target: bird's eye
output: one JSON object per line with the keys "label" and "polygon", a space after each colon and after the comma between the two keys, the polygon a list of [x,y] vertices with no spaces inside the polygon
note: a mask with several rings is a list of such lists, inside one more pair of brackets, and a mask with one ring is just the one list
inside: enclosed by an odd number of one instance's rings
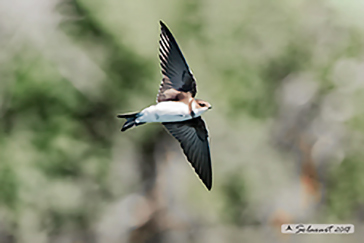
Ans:
{"label": "bird's eye", "polygon": [[201,107],[205,107],[205,104],[201,103],[199,104]]}

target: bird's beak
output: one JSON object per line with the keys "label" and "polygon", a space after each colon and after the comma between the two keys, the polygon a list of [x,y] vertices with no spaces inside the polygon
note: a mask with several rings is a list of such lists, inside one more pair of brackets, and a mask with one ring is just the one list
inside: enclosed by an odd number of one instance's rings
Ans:
{"label": "bird's beak", "polygon": [[212,106],[211,106],[207,109],[212,109]]}

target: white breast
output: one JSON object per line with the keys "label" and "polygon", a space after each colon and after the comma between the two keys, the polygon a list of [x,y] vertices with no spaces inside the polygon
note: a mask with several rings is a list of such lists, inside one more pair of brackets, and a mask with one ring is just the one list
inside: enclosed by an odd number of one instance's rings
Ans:
{"label": "white breast", "polygon": [[164,101],[166,102],[161,102],[157,104],[146,108],[140,112],[140,116],[135,120],[138,122],[174,122],[187,120],[192,118],[190,115],[188,105],[182,102],[168,101]]}

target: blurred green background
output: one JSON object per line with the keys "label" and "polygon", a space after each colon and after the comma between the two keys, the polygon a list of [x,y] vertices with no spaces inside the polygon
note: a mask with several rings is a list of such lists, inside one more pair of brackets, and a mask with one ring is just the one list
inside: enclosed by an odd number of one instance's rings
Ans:
{"label": "blurred green background", "polygon": [[[0,243],[43,243],[206,242],[363,242],[364,236],[364,63],[364,2],[360,0],[280,0],[276,1],[250,0],[123,1],[111,0],[96,1],[78,0],[13,0],[0,3]],[[116,114],[138,110],[154,103],[161,78],[158,59],[159,19],[167,24],[176,38],[197,80],[199,98],[209,101],[215,107],[203,116],[209,128],[214,177],[212,192],[206,190],[187,162],[177,142],[166,133],[160,124],[148,124],[121,134],[122,121],[116,119]],[[351,235],[315,235],[283,236],[279,233],[281,223],[355,223],[356,234]]]}

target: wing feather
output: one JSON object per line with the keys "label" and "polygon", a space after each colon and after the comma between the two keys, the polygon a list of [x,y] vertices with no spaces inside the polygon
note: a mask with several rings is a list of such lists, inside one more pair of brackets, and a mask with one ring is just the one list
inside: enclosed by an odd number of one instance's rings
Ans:
{"label": "wing feather", "polygon": [[212,175],[211,160],[209,144],[208,139],[208,132],[206,128],[205,124],[201,117],[198,117],[193,119],[181,122],[177,122],[163,123],[163,124],[170,134],[176,138],[180,143],[184,153],[191,164],[200,178],[208,189],[210,190],[212,186]]}
{"label": "wing feather", "polygon": [[171,33],[164,23],[160,21],[161,29],[160,40],[159,42],[160,46],[159,50],[160,50],[159,56],[160,60],[161,70],[163,77],[157,97],[157,102],[165,101],[170,100],[174,98],[164,94],[166,90],[173,89],[184,92],[190,92],[193,98],[196,94],[196,83],[192,73],[189,68],[187,63],[176,41]]}

